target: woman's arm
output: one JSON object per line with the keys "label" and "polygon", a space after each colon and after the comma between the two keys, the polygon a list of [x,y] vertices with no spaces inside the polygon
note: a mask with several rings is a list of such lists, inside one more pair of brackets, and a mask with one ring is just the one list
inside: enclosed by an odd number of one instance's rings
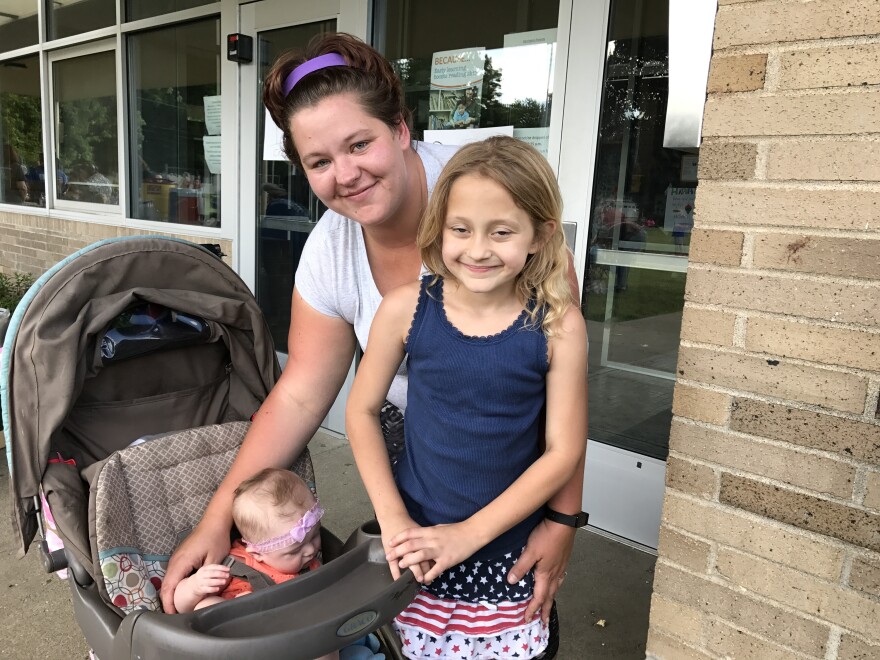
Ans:
{"label": "woman's arm", "polygon": [[392,539],[392,559],[400,559],[401,568],[414,562],[435,561],[435,565],[424,577],[428,583],[446,569],[462,561],[541,507],[559,489],[558,484],[568,482],[583,459],[586,437],[586,413],[583,403],[586,372],[586,339],[584,322],[577,309],[571,307],[563,319],[559,335],[551,339],[551,362],[547,377],[547,420],[544,452],[514,483],[485,507],[461,523],[408,530]]}
{"label": "woman's arm", "polygon": [[[352,389],[349,395],[346,410],[346,430],[357,466],[379,522],[386,551],[390,550],[387,540],[401,531],[415,525],[408,513],[395,483],[379,421],[379,413],[393,378],[405,354],[405,338],[411,323],[418,296],[418,285],[408,285],[390,292],[383,300],[372,323],[367,348],[358,368]],[[389,565],[396,580],[401,572],[396,562],[390,561]],[[418,579],[422,577],[420,566],[416,565],[412,568]]]}
{"label": "woman's arm", "polygon": [[343,319],[326,316],[313,308],[293,289],[288,362],[280,378],[254,417],[253,423],[232,466],[213,497],[200,523],[173,555],[160,591],[165,612],[174,613],[173,593],[180,580],[205,563],[219,563],[228,553],[231,524],[231,504],[234,491],[241,482],[266,467],[289,467],[314,434],[336,398],[348,372],[354,354],[355,340],[353,328]]}

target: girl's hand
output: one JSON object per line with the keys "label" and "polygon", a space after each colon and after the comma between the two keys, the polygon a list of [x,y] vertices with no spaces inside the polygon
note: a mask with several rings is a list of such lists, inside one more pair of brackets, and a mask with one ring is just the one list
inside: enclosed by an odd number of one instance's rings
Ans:
{"label": "girl's hand", "polygon": [[576,530],[571,527],[546,520],[540,522],[531,533],[526,546],[519,558],[509,572],[507,580],[511,584],[516,583],[533,568],[535,573],[535,585],[533,597],[524,615],[525,621],[530,621],[540,608],[541,618],[545,624],[549,624],[549,617],[555,596],[562,583],[573,547]]}
{"label": "girl's hand", "polygon": [[230,571],[229,567],[218,564],[210,564],[202,567],[191,577],[193,593],[201,597],[209,596],[218,594],[226,587],[230,580]]}
{"label": "girl's hand", "polygon": [[393,578],[397,580],[406,568],[410,568],[418,582],[423,583],[425,574],[431,567],[430,562],[417,562],[412,565],[402,565],[396,560],[400,558],[394,555],[392,539],[407,530],[416,529],[422,529],[407,515],[401,515],[393,518],[384,520],[380,523],[383,545]]}
{"label": "girl's hand", "polygon": [[398,561],[401,568],[411,567],[427,561],[433,561],[433,565],[424,575],[424,583],[429,584],[445,570],[460,563],[472,555],[483,545],[464,523],[411,528],[391,538],[392,551],[388,557]]}

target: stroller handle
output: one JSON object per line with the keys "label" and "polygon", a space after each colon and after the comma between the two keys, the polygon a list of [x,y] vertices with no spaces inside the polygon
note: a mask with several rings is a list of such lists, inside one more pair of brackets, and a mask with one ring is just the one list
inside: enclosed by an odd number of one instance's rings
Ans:
{"label": "stroller handle", "polygon": [[322,567],[288,582],[188,614],[170,615],[148,611],[132,613],[122,621],[113,641],[113,658],[134,658],[150,660],[218,658],[231,660],[244,658],[308,660],[344,647],[389,622],[410,603],[420,586],[409,569],[398,580],[392,581],[380,539],[373,538],[356,546]]}

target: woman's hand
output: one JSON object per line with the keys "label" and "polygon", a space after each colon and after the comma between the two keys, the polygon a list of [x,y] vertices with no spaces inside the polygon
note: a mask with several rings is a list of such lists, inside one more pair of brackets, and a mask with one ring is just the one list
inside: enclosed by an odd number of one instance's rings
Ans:
{"label": "woman's hand", "polygon": [[555,596],[562,583],[573,547],[576,530],[571,527],[546,520],[540,522],[531,533],[526,546],[521,555],[508,574],[508,582],[513,585],[534,568],[535,576],[535,585],[533,597],[525,613],[525,620],[530,621],[539,609],[544,623],[549,625],[549,617]]}
{"label": "woman's hand", "polygon": [[175,551],[170,560],[162,585],[160,594],[164,611],[172,615],[177,612],[174,603],[174,592],[179,582],[193,571],[207,564],[218,564],[228,555],[230,547],[229,534],[229,529],[203,527],[204,522],[196,527],[193,531]]}
{"label": "woman's hand", "polygon": [[433,566],[424,573],[424,583],[429,584],[445,570],[460,563],[475,553],[482,545],[464,523],[410,528],[392,537],[390,558],[398,561],[401,569],[431,562]]}

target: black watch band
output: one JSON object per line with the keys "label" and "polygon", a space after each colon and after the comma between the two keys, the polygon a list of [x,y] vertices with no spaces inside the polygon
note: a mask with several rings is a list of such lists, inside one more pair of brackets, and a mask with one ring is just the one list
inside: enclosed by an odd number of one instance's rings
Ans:
{"label": "black watch band", "polygon": [[556,511],[546,506],[544,516],[547,519],[557,523],[576,528],[579,528],[587,525],[589,517],[588,513],[581,511],[574,515],[564,514]]}

